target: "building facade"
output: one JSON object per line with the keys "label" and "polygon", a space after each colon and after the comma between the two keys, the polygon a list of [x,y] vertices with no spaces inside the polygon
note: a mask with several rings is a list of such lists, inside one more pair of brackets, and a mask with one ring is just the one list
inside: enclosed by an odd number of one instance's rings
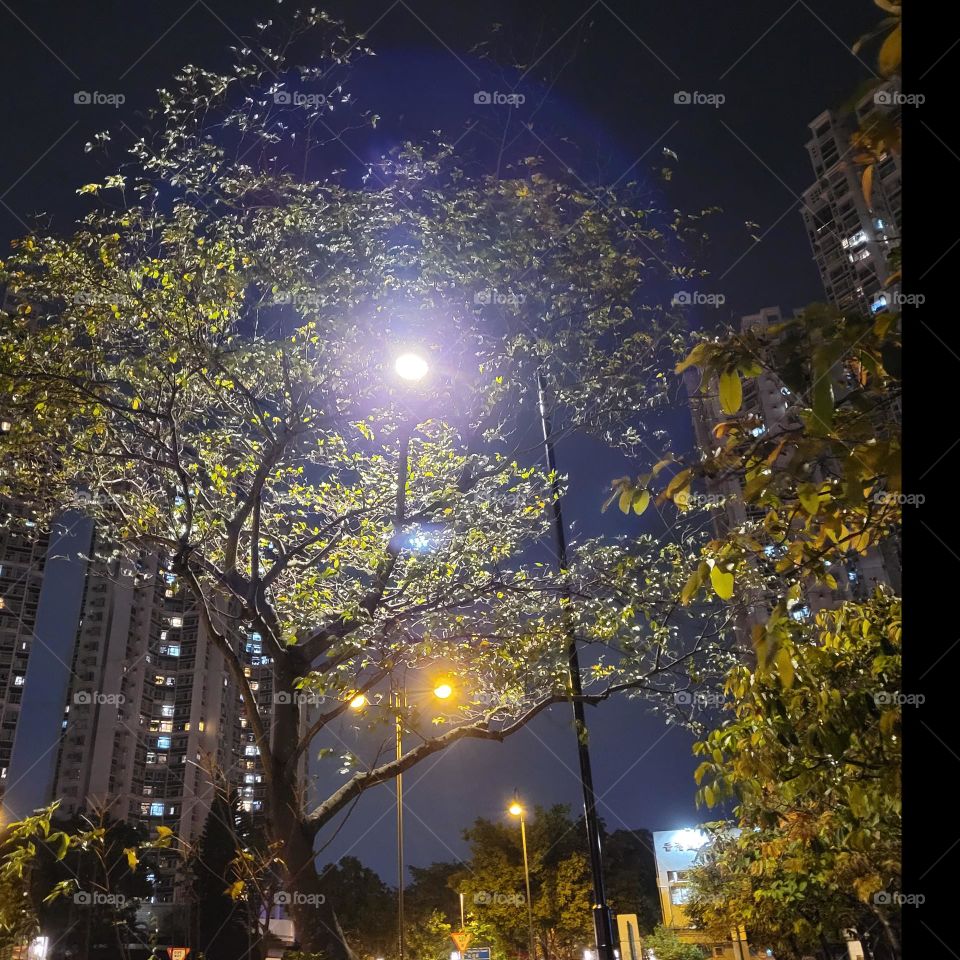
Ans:
{"label": "building facade", "polygon": [[682,941],[699,945],[709,956],[731,960],[748,960],[755,957],[770,957],[770,953],[753,949],[748,943],[746,930],[731,930],[730,940],[717,942],[709,938],[693,924],[686,910],[689,894],[688,876],[691,869],[700,863],[709,846],[709,836],[698,829],[684,828],[679,830],[655,831],[653,836],[657,875],[657,886],[664,926],[674,931]]}
{"label": "building facade", "polygon": [[899,122],[899,90],[892,82],[863,98],[852,112],[825,111],[808,124],[812,135],[806,146],[817,181],[803,193],[802,217],[828,301],[841,310],[876,313],[896,305],[899,285],[887,283],[897,268],[890,258],[899,248],[901,213],[901,171],[899,155],[889,153],[875,165],[868,202],[862,184],[863,167],[853,161],[857,150],[850,141],[855,131],[875,121],[891,125]]}
{"label": "building facade", "polygon": [[3,803],[14,746],[21,715],[21,706],[30,655],[35,643],[37,620],[49,538],[14,502],[0,497],[0,807]]}

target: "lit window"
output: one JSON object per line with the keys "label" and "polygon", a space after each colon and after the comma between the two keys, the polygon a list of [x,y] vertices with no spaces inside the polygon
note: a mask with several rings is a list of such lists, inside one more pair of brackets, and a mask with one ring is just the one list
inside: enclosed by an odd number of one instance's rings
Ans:
{"label": "lit window", "polygon": [[170,749],[171,743],[171,738],[168,736],[162,736],[157,738],[157,749],[164,750]]}
{"label": "lit window", "polygon": [[151,816],[164,816],[164,802],[154,802],[149,805],[149,811]]}
{"label": "lit window", "polygon": [[174,716],[174,704],[163,704],[161,708],[161,714],[163,717],[170,718]]}
{"label": "lit window", "polygon": [[18,675],[14,675],[14,686],[23,686],[24,682],[24,676]]}
{"label": "lit window", "polygon": [[169,618],[169,626],[176,628],[182,627],[183,623],[183,618],[180,616],[174,616]]}
{"label": "lit window", "polygon": [[245,755],[249,757],[250,756],[259,756],[259,748],[255,745],[246,745],[245,750]]}

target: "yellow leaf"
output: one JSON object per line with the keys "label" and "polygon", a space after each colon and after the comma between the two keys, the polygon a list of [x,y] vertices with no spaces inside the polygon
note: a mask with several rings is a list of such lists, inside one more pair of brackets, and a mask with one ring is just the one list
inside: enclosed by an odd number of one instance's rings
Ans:
{"label": "yellow leaf", "polygon": [[651,496],[649,490],[643,490],[634,494],[632,503],[633,509],[636,515],[642,515],[649,504]]}
{"label": "yellow leaf", "polygon": [[156,828],[157,830],[158,838],[165,839],[173,835],[173,830],[169,827],[160,825]]}
{"label": "yellow leaf", "polygon": [[132,404],[132,409],[136,411],[141,407],[141,401],[138,397],[133,399]]}
{"label": "yellow leaf", "polygon": [[225,891],[233,900],[237,900],[243,894],[245,886],[243,881],[238,880],[230,885]]}
{"label": "yellow leaf", "polygon": [[710,580],[714,590],[721,599],[727,600],[731,598],[733,594],[734,580],[734,574],[723,570],[715,563],[710,570]]}
{"label": "yellow leaf", "polygon": [[123,851],[126,856],[130,870],[135,870],[138,864],[138,859],[136,849],[131,847],[127,847]]}
{"label": "yellow leaf", "polygon": [[899,69],[901,63],[902,49],[902,35],[901,24],[898,23],[885,40],[880,50],[878,58],[878,65],[880,72],[883,76],[889,76]]}
{"label": "yellow leaf", "polygon": [[873,179],[874,171],[874,166],[872,163],[864,168],[861,180],[862,193],[865,201],[868,208],[872,208],[871,200],[872,196]]}
{"label": "yellow leaf", "polygon": [[724,413],[730,415],[737,413],[742,405],[742,386],[739,374],[736,370],[727,370],[719,375],[719,396],[721,408]]}
{"label": "yellow leaf", "polygon": [[625,486],[620,493],[618,505],[620,510],[625,514],[629,512],[633,495],[633,491],[629,486]]}

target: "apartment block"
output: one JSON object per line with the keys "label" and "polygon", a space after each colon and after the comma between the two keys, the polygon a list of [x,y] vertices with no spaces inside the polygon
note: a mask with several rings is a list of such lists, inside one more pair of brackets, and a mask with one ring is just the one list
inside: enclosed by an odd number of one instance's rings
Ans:
{"label": "apartment block", "polygon": [[878,117],[889,123],[899,119],[899,88],[892,82],[862,99],[851,112],[825,111],[810,123],[811,138],[806,146],[817,181],[803,194],[802,217],[828,301],[840,309],[876,313],[896,305],[899,286],[887,282],[894,271],[890,257],[899,246],[901,215],[901,169],[899,156],[889,152],[875,167],[869,203],[862,187],[862,167],[853,161],[858,151],[851,143],[851,137],[859,127]]}

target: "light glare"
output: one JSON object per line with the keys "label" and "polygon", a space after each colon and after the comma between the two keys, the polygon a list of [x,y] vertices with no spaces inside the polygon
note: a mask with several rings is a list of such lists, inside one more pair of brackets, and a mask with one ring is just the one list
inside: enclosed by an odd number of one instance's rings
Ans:
{"label": "light glare", "polygon": [[411,381],[419,381],[425,377],[429,369],[427,361],[421,356],[415,353],[409,352],[398,356],[395,362],[395,371],[401,378]]}

